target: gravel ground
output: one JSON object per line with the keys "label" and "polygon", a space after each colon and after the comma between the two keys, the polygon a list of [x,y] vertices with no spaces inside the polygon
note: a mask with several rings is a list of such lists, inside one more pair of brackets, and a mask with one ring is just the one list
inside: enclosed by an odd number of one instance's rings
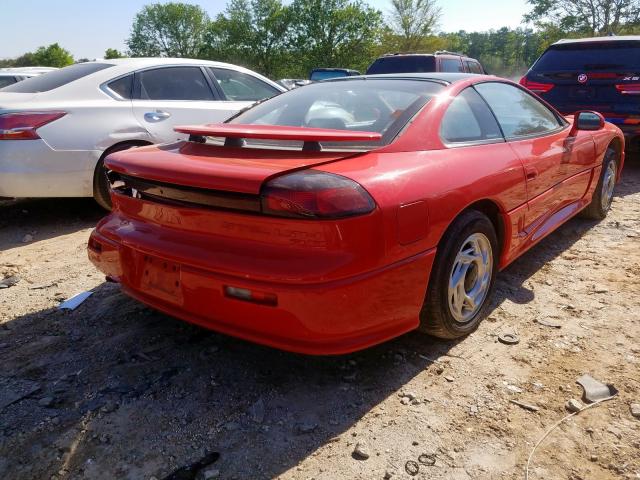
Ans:
{"label": "gravel ground", "polygon": [[[0,479],[315,479],[522,479],[531,450],[546,430],[568,413],[564,404],[583,395],[575,380],[585,372],[617,388],[617,397],[568,419],[546,438],[531,461],[529,479],[640,479],[640,418],[633,418],[631,405],[640,399],[640,161],[627,166],[609,217],[600,223],[574,219],[500,274],[492,314],[475,333],[459,342],[441,342],[414,332],[364,352],[340,357],[305,357],[262,347],[199,329],[153,311],[122,295],[116,285],[108,284],[86,259],[85,245],[91,228],[103,213],[89,200],[27,200],[0,204],[0,279],[18,274],[18,284],[0,291]],[[57,310],[60,301],[86,289],[95,293],[73,312]],[[511,331],[521,338],[517,345],[500,344],[498,336]]]}

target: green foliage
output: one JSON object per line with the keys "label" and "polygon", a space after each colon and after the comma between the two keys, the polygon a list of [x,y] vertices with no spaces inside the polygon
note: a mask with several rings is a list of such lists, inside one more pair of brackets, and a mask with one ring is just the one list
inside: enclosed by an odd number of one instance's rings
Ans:
{"label": "green foliage", "polygon": [[640,27],[640,2],[636,0],[527,0],[533,8],[525,17],[525,21],[534,21],[538,25],[552,25],[565,32],[572,32],[590,36],[603,35],[611,33],[617,34],[633,31]]}
{"label": "green foliage", "polygon": [[391,0],[391,4],[392,8],[389,21],[392,32],[396,35],[396,40],[400,51],[419,51],[425,47],[425,40],[434,33],[441,15],[441,9],[438,5],[436,0]]}
{"label": "green foliage", "polygon": [[57,42],[48,46],[41,46],[34,52],[28,52],[14,59],[3,61],[1,66],[8,67],[25,67],[32,66],[63,67],[73,64],[74,60],[73,56],[65,49],[61,47]]}
{"label": "green foliage", "polygon": [[364,70],[372,60],[376,46],[380,39],[381,29],[383,21],[381,12],[370,7],[361,1],[333,0],[293,0],[291,7],[294,19],[292,31],[292,49],[299,73],[307,73],[315,67],[344,67]]}
{"label": "green foliage", "polygon": [[126,43],[129,49],[129,54],[134,57],[148,56],[183,57],[197,57],[202,47],[205,32],[209,24],[209,18],[205,11],[199,6],[182,3],[172,3],[146,5],[135,17],[130,36]]}
{"label": "green foliage", "polygon": [[107,48],[104,55],[104,59],[116,59],[123,58],[124,56],[119,50],[111,48]]}
{"label": "green foliage", "polygon": [[215,60],[224,61],[245,66],[259,71],[266,75],[277,78],[288,73],[288,60],[290,56],[288,49],[290,27],[292,22],[291,11],[278,0],[231,0],[228,5],[224,14],[220,14],[209,26],[204,38],[204,45],[201,52],[203,57]]}
{"label": "green foliage", "polygon": [[472,32],[460,31],[456,33],[441,34],[440,36],[445,42],[444,49],[464,53],[471,57],[478,59],[489,73],[510,78],[516,78],[522,75],[548,45],[558,39],[554,38],[551,42],[545,41],[546,35],[532,30],[519,28],[513,29],[505,27],[498,30],[491,30],[487,32]]}
{"label": "green foliage", "polygon": [[230,0],[224,13],[219,15],[208,27],[201,53],[204,58],[239,64],[258,71],[273,78],[298,77],[306,78],[312,68],[335,66],[349,68],[364,69],[371,61],[380,37],[383,15],[359,0],[294,0],[287,6],[280,0]]}

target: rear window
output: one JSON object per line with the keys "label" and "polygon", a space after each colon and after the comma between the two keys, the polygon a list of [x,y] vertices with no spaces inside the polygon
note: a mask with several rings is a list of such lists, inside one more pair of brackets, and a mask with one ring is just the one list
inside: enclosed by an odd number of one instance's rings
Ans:
{"label": "rear window", "polygon": [[393,139],[407,123],[431,98],[442,90],[443,86],[434,82],[424,81],[368,79],[370,80],[349,80],[317,83],[286,92],[262,103],[233,118],[229,123],[289,126],[377,132],[383,134],[382,143],[387,143]]}
{"label": "rear window", "polygon": [[552,47],[543,54],[533,67],[533,72],[575,71],[580,72],[599,70],[616,71],[635,73],[640,72],[640,42],[625,42],[617,41],[608,43],[592,43],[560,45]]}
{"label": "rear window", "polygon": [[46,92],[60,87],[86,76],[113,66],[113,64],[103,63],[79,63],[35,77],[30,78],[5,88],[1,91],[5,92],[30,93]]}
{"label": "rear window", "polygon": [[407,73],[432,72],[436,71],[435,62],[435,57],[431,56],[390,56],[377,59],[368,69],[366,73],[369,75],[374,74]]}

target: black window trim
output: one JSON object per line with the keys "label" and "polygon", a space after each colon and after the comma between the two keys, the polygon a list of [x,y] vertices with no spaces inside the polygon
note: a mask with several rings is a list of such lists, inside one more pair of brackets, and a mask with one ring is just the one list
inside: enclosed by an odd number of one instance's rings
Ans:
{"label": "black window trim", "polygon": [[[284,92],[282,92],[273,86],[258,77],[247,72],[243,72],[235,69],[222,66],[212,65],[206,67],[210,80],[220,95],[220,101],[227,102],[239,102],[239,100],[231,100],[226,97],[226,95],[220,86],[215,75],[213,71],[214,67],[216,69],[226,70],[246,75],[252,77],[256,80],[262,83],[275,91],[274,96],[265,98],[272,98]],[[257,102],[262,100],[256,100],[254,101],[242,101],[245,102]]]}
{"label": "black window trim", "polygon": [[[135,89],[135,82],[134,72],[130,72],[123,74],[106,81],[99,85],[100,90],[115,100],[123,102],[129,101],[129,102],[133,100],[133,93]],[[132,85],[130,93],[131,98],[128,99],[123,97],[109,87],[110,84],[128,76],[134,77],[132,80]]]}
{"label": "black window trim", "polygon": [[549,136],[554,135],[570,128],[570,124],[558,113],[545,102],[531,94],[527,89],[519,85],[509,82],[497,80],[491,80],[487,81],[484,81],[473,84],[474,90],[476,85],[492,83],[499,83],[511,86],[515,88],[519,89],[537,101],[550,111],[559,123],[558,127],[552,130],[545,132],[523,135],[518,136],[506,137],[499,122],[495,113],[489,104],[479,91],[476,88],[476,91],[486,103],[496,120],[506,142],[518,141]]}
{"label": "black window trim", "polygon": [[[129,74],[133,73],[134,77],[133,82],[133,88],[132,101],[151,102],[197,102],[220,101],[221,99],[216,88],[206,70],[207,66],[200,64],[169,64],[165,65],[159,65],[151,66],[136,70],[133,72],[129,72]],[[177,67],[182,67],[199,68],[206,81],[213,98],[212,100],[187,100],[165,99],[159,99],[153,100],[140,98],[141,90],[140,77],[140,73],[151,70],[155,70],[169,68],[175,68]],[[112,80],[105,82],[109,84]]]}
{"label": "black window trim", "polygon": [[[441,119],[438,133],[441,143],[447,148],[458,148],[479,145],[486,145],[504,143],[508,141],[505,137],[501,126],[494,112],[481,94],[474,88],[475,84],[464,88],[452,100],[447,107]],[[472,88],[479,96],[487,107],[494,119],[501,133],[501,137],[493,139],[477,140],[461,142],[446,142],[442,136],[442,122],[446,113],[451,105],[452,102],[468,88]],[[488,82],[480,82],[484,84]],[[506,82],[498,82],[502,84]]]}

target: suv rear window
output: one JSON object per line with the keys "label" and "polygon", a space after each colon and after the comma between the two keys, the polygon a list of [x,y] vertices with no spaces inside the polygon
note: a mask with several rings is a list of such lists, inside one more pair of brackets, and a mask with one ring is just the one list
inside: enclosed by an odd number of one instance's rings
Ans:
{"label": "suv rear window", "polygon": [[378,58],[367,70],[366,75],[377,74],[404,73],[434,72],[436,70],[435,57],[430,55],[421,56],[415,55],[407,55],[405,56],[393,56]]}
{"label": "suv rear window", "polygon": [[545,52],[535,64],[532,69],[533,72],[574,71],[579,72],[603,70],[610,71],[619,71],[631,73],[636,73],[640,71],[640,41],[634,42],[613,41],[611,42],[594,42],[578,44],[557,45],[552,47]]}
{"label": "suv rear window", "polygon": [[2,89],[3,92],[30,93],[46,92],[65,85],[86,76],[107,68],[114,66],[113,64],[103,63],[79,63],[35,77],[33,77],[9,86]]}

